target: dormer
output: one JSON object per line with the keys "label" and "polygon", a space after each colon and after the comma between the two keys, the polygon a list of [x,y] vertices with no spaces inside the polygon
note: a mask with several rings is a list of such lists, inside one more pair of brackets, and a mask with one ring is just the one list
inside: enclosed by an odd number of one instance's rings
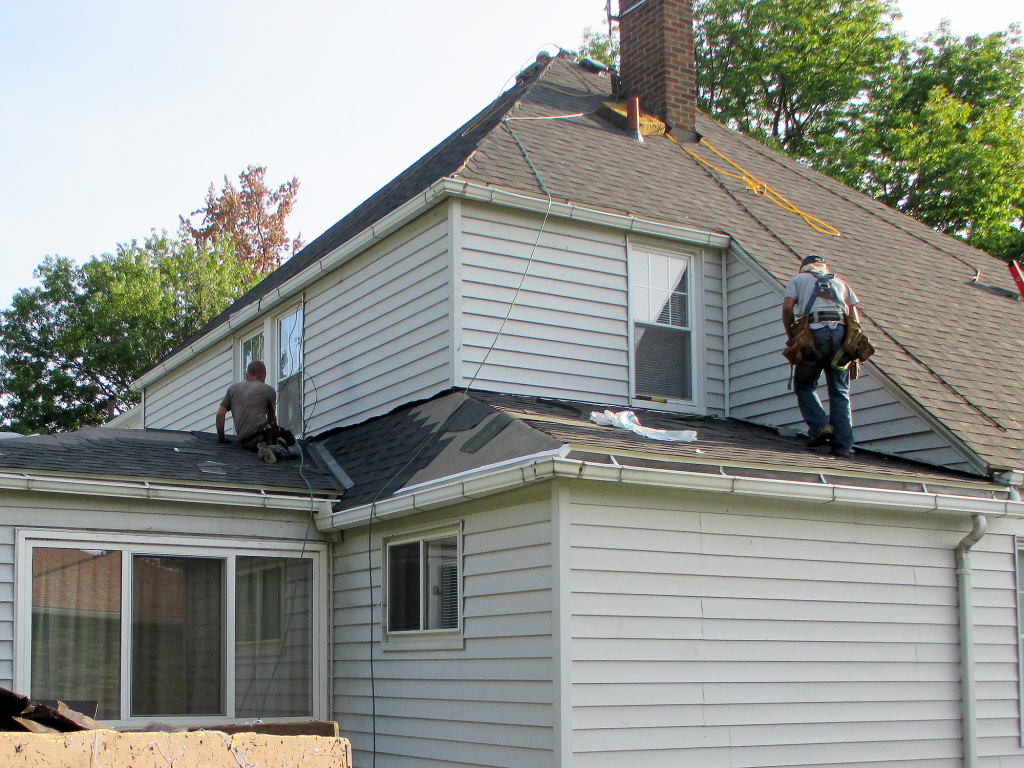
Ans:
{"label": "dormer", "polygon": [[[305,434],[353,424],[454,387],[585,401],[610,408],[644,407],[753,421],[789,430],[802,428],[784,359],[780,304],[784,286],[807,253],[822,253],[862,299],[864,325],[879,351],[853,387],[854,420],[858,446],[983,475],[1015,467],[1024,436],[1008,403],[1024,401],[1021,378],[1007,374],[1019,364],[995,344],[974,367],[959,357],[970,346],[969,332],[952,327],[940,338],[923,335],[934,315],[904,299],[907,273],[997,337],[1012,336],[1020,310],[1001,264],[694,112],[692,121],[673,68],[688,66],[656,52],[677,50],[678,26],[690,24],[686,0],[642,0],[622,8],[624,72],[620,82],[562,57],[540,59],[511,89],[301,252],[141,379],[146,427],[212,430],[215,407],[262,333],[264,355],[280,355],[279,322],[298,308],[303,343],[290,358],[301,362],[301,374],[278,372],[279,386],[299,374],[298,392]],[[671,135],[638,137],[601,116],[605,103],[622,99],[632,79],[642,112],[668,125]],[[670,30],[659,45],[633,45],[632,36]],[[642,50],[640,72],[655,73],[648,83],[629,66],[632,50]],[[985,274],[986,291],[970,280],[978,272]]]}

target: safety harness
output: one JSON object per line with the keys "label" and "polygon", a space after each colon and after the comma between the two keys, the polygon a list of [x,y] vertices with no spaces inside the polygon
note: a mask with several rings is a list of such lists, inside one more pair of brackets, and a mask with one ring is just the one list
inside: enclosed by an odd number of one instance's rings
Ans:
{"label": "safety harness", "polygon": [[[834,274],[815,273],[816,283],[812,292],[803,309],[802,316],[809,316],[811,322],[843,321],[848,313],[848,308],[846,304],[838,295],[833,284]],[[819,296],[839,304],[842,308],[842,313],[834,310],[827,310],[815,312],[811,312],[811,308]]]}

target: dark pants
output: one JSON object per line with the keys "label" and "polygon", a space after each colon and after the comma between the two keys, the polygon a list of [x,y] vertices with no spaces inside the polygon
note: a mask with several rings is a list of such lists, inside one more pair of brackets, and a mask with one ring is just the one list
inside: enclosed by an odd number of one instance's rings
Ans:
{"label": "dark pants", "polygon": [[[834,356],[842,346],[846,331],[845,324],[839,324],[834,328],[824,327],[812,330],[815,345],[814,360],[796,364],[794,375],[794,389],[802,415],[808,426],[809,435],[813,435],[829,423],[833,429],[833,446],[846,450],[852,449],[854,441],[849,393],[850,387],[849,370],[836,370],[831,364]],[[827,416],[815,391],[822,371],[825,375],[829,396],[829,413]]]}
{"label": "dark pants", "polygon": [[274,424],[268,424],[256,432],[242,440],[239,441],[241,446],[246,449],[252,451],[257,451],[259,442],[265,442],[268,446],[273,445],[280,445],[282,440],[284,445],[289,447],[296,444],[295,438],[291,431]]}

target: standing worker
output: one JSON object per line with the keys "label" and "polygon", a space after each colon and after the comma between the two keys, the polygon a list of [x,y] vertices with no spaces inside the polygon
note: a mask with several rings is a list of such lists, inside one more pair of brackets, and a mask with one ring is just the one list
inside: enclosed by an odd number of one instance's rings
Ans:
{"label": "standing worker", "polygon": [[[791,348],[798,333],[808,340],[813,337],[813,354],[808,351],[795,362],[794,389],[802,416],[808,427],[808,447],[815,447],[832,442],[831,455],[847,457],[852,455],[854,443],[850,399],[850,367],[837,367],[834,362],[843,347],[847,331],[847,320],[851,319],[859,325],[858,300],[855,294],[843,281],[831,274],[824,258],[818,255],[810,255],[803,260],[800,271],[787,285],[783,303],[782,316]],[[829,396],[829,415],[825,413],[816,391],[822,370],[825,374]],[[803,329],[805,324],[809,330],[809,334]]]}
{"label": "standing worker", "polygon": [[219,443],[231,443],[225,432],[225,421],[227,413],[231,411],[235,429],[240,445],[245,449],[258,452],[259,457],[268,463],[274,463],[280,458],[288,458],[296,454],[295,439],[291,432],[278,426],[276,422],[276,390],[266,383],[267,371],[263,362],[253,361],[247,366],[245,380],[229,386],[216,414],[216,426]]}

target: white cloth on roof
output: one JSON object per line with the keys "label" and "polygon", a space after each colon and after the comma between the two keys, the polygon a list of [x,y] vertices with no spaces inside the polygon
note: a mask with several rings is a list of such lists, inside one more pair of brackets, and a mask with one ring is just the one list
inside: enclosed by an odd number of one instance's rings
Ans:
{"label": "white cloth on roof", "polygon": [[613,412],[607,409],[603,413],[595,411],[591,413],[590,420],[601,426],[612,426],[628,430],[641,436],[656,440],[675,442],[691,442],[697,439],[697,433],[692,430],[681,430],[677,431],[657,429],[641,426],[634,412],[630,411]]}

